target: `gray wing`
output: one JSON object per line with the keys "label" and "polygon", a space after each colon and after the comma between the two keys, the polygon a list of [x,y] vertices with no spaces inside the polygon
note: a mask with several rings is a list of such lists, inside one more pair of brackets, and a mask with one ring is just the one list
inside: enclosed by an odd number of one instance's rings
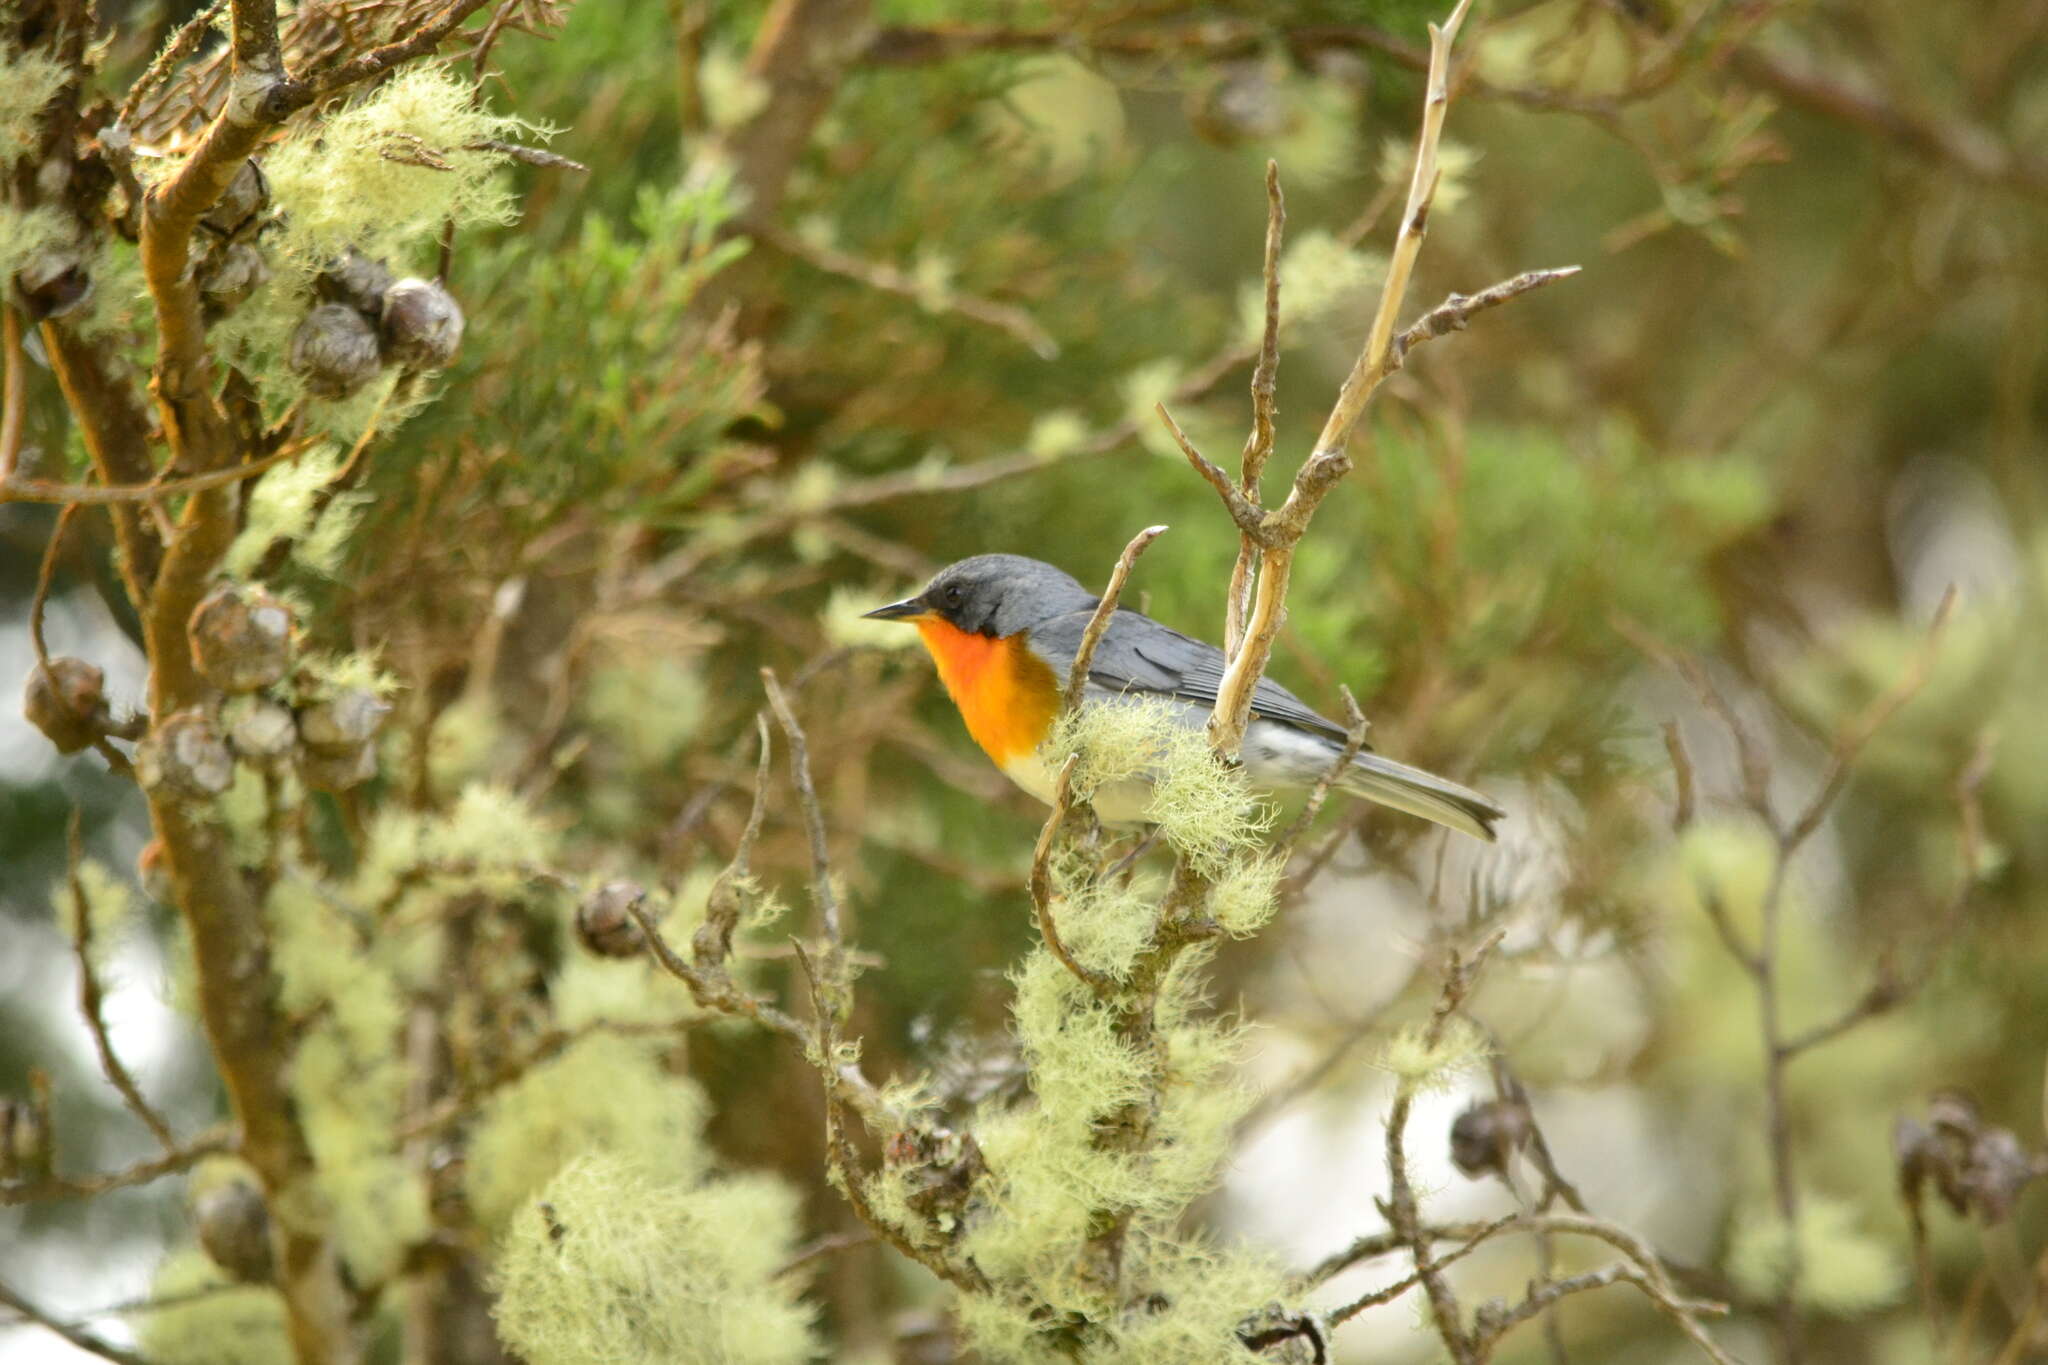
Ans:
{"label": "gray wing", "polygon": [[[1136,612],[1121,609],[1114,615],[1091,660],[1090,681],[1109,690],[1159,693],[1213,707],[1224,673],[1224,656],[1217,647],[1185,635]],[[1267,677],[1254,690],[1253,715],[1296,725],[1343,742],[1346,729],[1319,714],[1289,690]],[[1083,611],[1058,616],[1031,629],[1031,637],[1044,653],[1069,660],[1077,650],[1092,613]]]}

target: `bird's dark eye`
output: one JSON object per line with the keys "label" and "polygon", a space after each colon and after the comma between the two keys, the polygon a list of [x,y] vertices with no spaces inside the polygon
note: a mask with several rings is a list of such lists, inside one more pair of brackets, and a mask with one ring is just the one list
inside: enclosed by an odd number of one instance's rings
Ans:
{"label": "bird's dark eye", "polygon": [[945,599],[949,606],[959,606],[963,600],[964,594],[959,586],[955,585],[947,588],[945,592]]}

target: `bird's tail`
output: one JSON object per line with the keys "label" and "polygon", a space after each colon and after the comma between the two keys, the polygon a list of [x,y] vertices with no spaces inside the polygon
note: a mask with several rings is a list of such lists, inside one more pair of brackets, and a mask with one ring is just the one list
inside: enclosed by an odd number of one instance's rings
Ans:
{"label": "bird's tail", "polygon": [[1360,753],[1338,783],[1343,790],[1390,808],[1406,812],[1490,842],[1496,838],[1493,825],[1505,815],[1501,808],[1479,793],[1428,772],[1371,753]]}

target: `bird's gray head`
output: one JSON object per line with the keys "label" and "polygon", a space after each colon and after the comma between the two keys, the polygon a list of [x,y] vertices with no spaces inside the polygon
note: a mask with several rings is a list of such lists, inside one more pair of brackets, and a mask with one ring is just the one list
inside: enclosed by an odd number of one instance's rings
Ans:
{"label": "bird's gray head", "polygon": [[1059,615],[1093,608],[1098,599],[1070,575],[1042,561],[1011,554],[987,554],[959,561],[940,571],[919,595],[866,614],[869,618],[905,620],[938,617],[962,631],[1006,638]]}

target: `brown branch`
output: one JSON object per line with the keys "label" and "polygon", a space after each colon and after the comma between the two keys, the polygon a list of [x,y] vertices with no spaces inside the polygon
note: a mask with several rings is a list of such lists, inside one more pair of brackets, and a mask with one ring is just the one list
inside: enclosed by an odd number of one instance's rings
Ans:
{"label": "brown branch", "polygon": [[[72,418],[78,424],[83,443],[102,484],[109,486],[146,484],[156,473],[149,453],[152,436],[149,416],[136,389],[107,369],[107,357],[60,323],[49,320],[42,329],[45,348]],[[132,606],[140,614],[156,581],[163,551],[157,531],[136,506],[116,505],[112,510],[122,580]]]}
{"label": "brown branch", "polygon": [[1885,92],[1856,88],[1828,79],[1754,47],[1742,47],[1729,54],[1728,65],[1745,80],[1772,92],[1792,107],[1890,139],[1925,158],[1957,168],[1971,179],[2039,194],[2048,191],[2048,162],[2020,153],[1989,130],[1960,120],[1943,122],[1911,112]]}
{"label": "brown branch", "polygon": [[1708,1357],[1720,1365],[1734,1365],[1730,1358],[1718,1348],[1697,1324],[1696,1315],[1718,1309],[1719,1305],[1679,1299],[1655,1285],[1643,1271],[1622,1261],[1599,1269],[1533,1286],[1522,1301],[1510,1308],[1482,1309],[1474,1340],[1480,1352],[1490,1354],[1493,1345],[1515,1327],[1539,1315],[1567,1296],[1620,1283],[1631,1283],[1667,1313]]}
{"label": "brown branch", "polygon": [[77,1349],[121,1365],[150,1365],[146,1357],[115,1344],[82,1327],[64,1321],[48,1313],[22,1297],[4,1283],[0,1283],[0,1304],[11,1309],[25,1319],[57,1335]]}
{"label": "brown branch", "polygon": [[[1191,466],[1216,492],[1240,532],[1242,544],[1250,546],[1255,550],[1272,540],[1265,528],[1263,509],[1250,497],[1220,468],[1200,453],[1162,402],[1153,408]],[[1242,587],[1235,570],[1232,577],[1233,601]]]}
{"label": "brown branch", "polygon": [[[1276,161],[1268,160],[1266,174],[1268,212],[1262,269],[1264,311],[1261,344],[1250,385],[1253,409],[1252,427],[1242,453],[1240,485],[1234,490],[1249,507],[1256,509],[1261,501],[1261,479],[1274,449],[1279,351],[1280,299],[1280,263],[1285,227],[1285,208]],[[1240,545],[1228,588],[1224,648],[1226,659],[1234,657],[1242,647],[1251,591],[1263,544],[1236,510],[1221,483],[1217,487],[1240,529]],[[1176,437],[1199,470],[1205,463],[1174,427]]]}
{"label": "brown branch", "polygon": [[66,1199],[90,1199],[111,1191],[143,1184],[186,1170],[205,1158],[234,1150],[236,1143],[232,1129],[221,1127],[207,1131],[167,1154],[116,1172],[86,1177],[70,1178],[53,1176],[34,1180],[0,1181],[0,1207]]}
{"label": "brown branch", "polygon": [[1155,525],[1142,530],[1129,541],[1119,556],[1108,582],[1085,628],[1069,670],[1062,697],[1061,713],[1066,714],[1077,710],[1082,703],[1090,675],[1093,656],[1117,609],[1121,594],[1136,560],[1150,544],[1169,528],[1164,525]]}
{"label": "brown branch", "polygon": [[[1508,1214],[1482,1225],[1465,1237],[1459,1246],[1447,1254],[1428,1261],[1424,1267],[1384,1288],[1370,1292],[1331,1311],[1327,1322],[1333,1327],[1343,1324],[1367,1309],[1390,1302],[1422,1282],[1425,1273],[1439,1273],[1450,1265],[1467,1256],[1496,1234],[1513,1227],[1519,1220],[1520,1214]],[[1388,1249],[1398,1249],[1399,1244]]]}
{"label": "brown branch", "polygon": [[71,505],[139,504],[221,488],[259,476],[274,466],[303,454],[312,442],[299,440],[255,461],[184,478],[162,480],[144,484],[113,486],[66,484],[32,480],[0,480],[0,505],[16,501]]}
{"label": "brown branch", "polygon": [[1691,824],[1694,814],[1695,799],[1694,770],[1677,723],[1673,721],[1665,721],[1661,728],[1666,749],[1673,769],[1676,793],[1671,823],[1674,832],[1683,833]]}
{"label": "brown branch", "polygon": [[1051,875],[1051,854],[1070,811],[1072,802],[1071,779],[1081,755],[1075,752],[1067,757],[1056,779],[1051,809],[1034,846],[1029,883],[1037,924],[1046,947],[1078,979],[1098,994],[1106,992],[1111,984],[1106,977],[1083,964],[1073,957],[1058,934],[1052,912],[1055,897]]}
{"label": "brown branch", "polygon": [[67,829],[67,882],[73,902],[73,948],[79,971],[79,1007],[91,1035],[103,1074],[130,1110],[155,1135],[168,1155],[177,1151],[177,1140],[167,1121],[146,1101],[133,1077],[112,1047],[103,1013],[103,990],[91,954],[95,926],[91,907],[80,871],[82,857],[80,812],[74,807]]}
{"label": "brown branch", "polygon": [[115,125],[132,128],[139,105],[163,80],[177,64],[194,53],[227,0],[209,0],[184,23],[131,86],[115,117]]}
{"label": "brown branch", "polygon": [[1449,98],[1448,57],[1471,0],[1461,0],[1443,26],[1430,25],[1431,57],[1423,112],[1407,203],[1369,336],[1338,396],[1308,459],[1300,466],[1285,504],[1265,517],[1264,526],[1277,540],[1265,549],[1242,647],[1229,660],[1210,722],[1210,739],[1220,753],[1234,756],[1242,742],[1256,688],[1265,671],[1280,624],[1291,573],[1293,551],[1320,502],[1352,466],[1345,445],[1375,388],[1385,375],[1394,340],[1394,323],[1426,231],[1429,207],[1438,181],[1437,154]]}
{"label": "brown branch", "polygon": [[0,380],[0,429],[0,488],[12,479],[19,459],[26,419],[27,366],[23,346],[23,327],[19,311],[10,304],[0,301],[0,362],[4,362],[4,377]]}

